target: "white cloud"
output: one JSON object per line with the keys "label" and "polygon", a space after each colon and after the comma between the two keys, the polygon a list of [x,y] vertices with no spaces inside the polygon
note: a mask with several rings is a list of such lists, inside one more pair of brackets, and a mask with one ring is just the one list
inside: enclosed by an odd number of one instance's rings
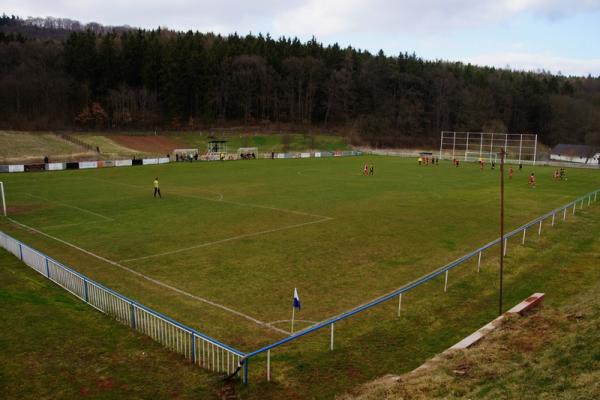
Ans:
{"label": "white cloud", "polygon": [[356,32],[417,33],[434,33],[452,29],[484,26],[488,24],[504,21],[520,13],[527,13],[550,18],[558,18],[592,10],[600,10],[600,1],[596,0],[378,0],[292,0],[285,1],[271,0],[169,0],[131,0],[126,2],[114,0],[95,1],[91,0],[58,0],[51,2],[40,0],[5,0],[3,4],[3,11],[24,16],[53,16],[66,17],[88,21],[96,21],[106,24],[127,24],[148,27],[167,25],[178,28],[203,30],[205,26],[218,26],[231,31],[267,30],[280,34],[303,36],[341,34]]}
{"label": "white cloud", "polygon": [[505,21],[518,14],[529,13],[543,17],[560,18],[592,10],[600,10],[600,1],[596,0],[498,0],[494,1],[476,0],[406,0],[400,1],[378,0],[350,0],[346,1],[336,0],[305,0],[296,6],[274,16],[274,27],[277,32],[305,36],[317,33],[324,35],[363,32],[413,33],[437,33],[452,29],[480,27]]}
{"label": "white cloud", "polygon": [[600,76],[600,58],[586,59],[568,58],[540,53],[502,52],[495,52],[469,57],[462,61],[478,65],[484,65],[502,68],[510,67],[511,69],[527,71],[538,71],[542,70],[549,71],[555,74],[560,72],[565,75],[587,76],[589,73],[593,76]]}

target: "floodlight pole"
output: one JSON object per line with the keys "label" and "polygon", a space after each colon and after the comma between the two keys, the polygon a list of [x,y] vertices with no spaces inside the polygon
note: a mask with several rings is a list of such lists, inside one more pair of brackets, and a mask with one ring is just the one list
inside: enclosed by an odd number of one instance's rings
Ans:
{"label": "floodlight pole", "polygon": [[499,291],[499,315],[502,315],[503,305],[503,275],[504,253],[504,171],[505,149],[501,147],[500,152],[501,159],[500,164],[500,240],[500,252]]}

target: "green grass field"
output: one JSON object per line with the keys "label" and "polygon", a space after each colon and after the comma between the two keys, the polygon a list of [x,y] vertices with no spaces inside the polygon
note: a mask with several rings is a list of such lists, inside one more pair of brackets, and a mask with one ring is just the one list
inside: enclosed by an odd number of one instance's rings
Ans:
{"label": "green grass field", "polygon": [[[378,157],[353,158],[245,161],[226,163],[200,163],[1,176],[6,188],[10,216],[17,222],[36,229],[37,233],[2,218],[1,229],[116,290],[246,352],[285,336],[289,329],[293,288],[297,287],[304,307],[297,315],[297,329],[343,312],[411,281],[498,237],[498,172],[468,164],[455,168],[447,161],[437,166],[417,166],[415,160]],[[484,255],[484,273],[474,276],[466,266],[450,274],[450,293],[443,295],[441,279],[406,295],[407,311],[401,320],[395,318],[396,304],[388,304],[336,325],[338,349],[327,353],[328,332],[317,333],[275,352],[273,359],[275,380],[281,382],[275,393],[293,395],[305,390],[305,381],[328,380],[328,389],[311,395],[321,398],[380,374],[417,366],[425,358],[489,320],[495,309],[495,273],[485,270],[485,265],[493,265],[494,255]],[[600,174],[594,170],[567,170],[568,181],[553,182],[550,168],[526,167],[507,183],[507,230],[514,228],[600,186]],[[532,279],[519,290],[507,292],[507,300],[523,299],[544,276],[531,276],[521,264],[510,280]],[[531,244],[518,248],[518,240],[509,244],[509,258],[536,252],[545,239],[531,233]],[[163,199],[152,198],[152,179],[159,176]],[[185,295],[129,272],[124,267],[192,295]],[[361,176],[363,163],[374,162],[375,176]],[[527,175],[534,171],[538,177],[537,189],[527,187]],[[254,396],[273,392],[272,384],[262,383]],[[258,381],[263,372],[257,359],[250,378]],[[569,215],[567,227],[577,220]],[[204,299],[229,309],[206,303]]]}

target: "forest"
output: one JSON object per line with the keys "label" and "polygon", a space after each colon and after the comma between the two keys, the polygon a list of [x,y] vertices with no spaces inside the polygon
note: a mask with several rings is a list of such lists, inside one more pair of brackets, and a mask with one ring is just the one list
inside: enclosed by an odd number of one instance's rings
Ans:
{"label": "forest", "polygon": [[441,130],[523,133],[537,133],[541,141],[549,145],[560,143],[583,143],[600,146],[600,77],[574,77],[551,74],[545,71],[526,72],[478,66],[443,60],[425,60],[409,52],[391,56],[333,44],[325,46],[314,38],[306,42],[287,37],[273,38],[267,34],[250,35],[179,32],[164,28],[145,30],[129,27],[109,27],[56,18],[22,18],[4,15],[0,19],[0,129],[31,130],[191,130],[237,126],[282,127],[288,129],[330,131],[345,135],[354,143],[375,146],[406,146],[435,143]]}

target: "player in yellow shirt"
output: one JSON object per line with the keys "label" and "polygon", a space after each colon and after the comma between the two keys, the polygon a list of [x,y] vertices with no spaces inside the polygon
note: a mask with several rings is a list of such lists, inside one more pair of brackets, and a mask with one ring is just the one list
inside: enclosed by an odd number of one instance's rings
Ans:
{"label": "player in yellow shirt", "polygon": [[159,185],[158,177],[156,177],[153,183],[154,185],[154,197],[155,199],[158,193],[159,198],[162,198],[160,190]]}

